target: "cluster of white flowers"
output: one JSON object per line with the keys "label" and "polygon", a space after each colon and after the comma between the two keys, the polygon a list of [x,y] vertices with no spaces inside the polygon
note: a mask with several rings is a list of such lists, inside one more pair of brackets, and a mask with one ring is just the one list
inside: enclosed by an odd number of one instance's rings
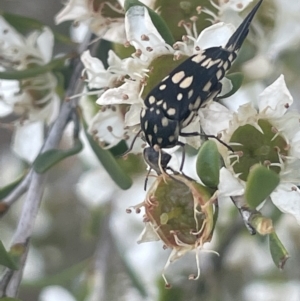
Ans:
{"label": "cluster of white flowers", "polygon": [[[32,162],[38,153],[43,142],[43,129],[44,123],[50,124],[57,117],[60,105],[60,99],[56,92],[57,84],[57,80],[53,73],[49,72],[36,76],[35,75],[24,77],[18,80],[14,79],[0,79],[0,118],[15,114],[18,118],[14,124],[15,128],[14,135],[13,148],[17,154],[26,160]],[[0,69],[5,75],[5,72],[11,73],[29,70],[32,68],[45,65],[51,61],[54,42],[53,34],[49,28],[45,27],[40,31],[34,31],[29,36],[25,37],[18,33],[4,18],[0,16]]]}
{"label": "cluster of white flowers", "polygon": [[[182,56],[190,56],[199,50],[214,46],[223,46],[234,31],[235,26],[241,22],[241,18],[238,13],[247,7],[252,1],[221,1],[217,3],[211,1],[211,5],[218,10],[216,14],[206,8],[199,8],[202,17],[206,14],[211,16],[212,25],[205,29],[198,35],[194,20],[191,20],[193,26],[187,26],[182,23],[187,32],[184,40],[176,42],[172,47],[166,43],[152,22],[147,9],[143,6],[132,6],[126,13],[123,21],[127,44],[131,44],[135,49],[135,53],[124,59],[120,59],[111,49],[108,59],[108,66],[106,70],[101,61],[86,52],[82,54],[88,88],[93,90],[88,93],[98,95],[97,103],[103,108],[89,122],[89,130],[102,145],[109,148],[115,145],[122,139],[127,139],[129,143],[140,127],[140,111],[143,105],[142,93],[151,75],[151,64],[155,59],[164,55],[173,55],[175,59]],[[278,152],[278,161],[270,162],[270,166],[276,165],[280,167],[281,183],[271,195],[274,204],[284,212],[292,213],[300,223],[300,196],[298,187],[299,181],[296,171],[299,159],[297,148],[299,132],[298,114],[289,112],[288,108],[292,103],[292,98],[286,87],[283,76],[277,80],[258,97],[249,97],[244,88],[222,103],[212,103],[199,111],[201,125],[205,133],[215,135],[222,133],[224,142],[229,143],[232,135],[236,129],[246,124],[250,124],[259,131],[263,132],[259,124],[259,120],[267,120],[276,131],[273,137],[282,136],[288,148],[283,153]],[[244,182],[240,180],[232,167],[236,163],[227,152],[222,151],[226,166],[221,170],[220,194],[231,195],[240,195],[244,193]],[[271,71],[270,57],[264,56],[262,60],[256,58],[249,63],[244,64],[244,70],[249,79],[254,68],[261,64],[259,75],[253,75],[251,79],[266,77]],[[77,11],[80,5],[86,5],[87,1],[70,1],[66,7],[56,18],[60,22],[66,18],[61,16],[68,11]],[[77,21],[93,19],[96,12],[89,10],[83,19],[75,14],[69,13],[67,18]],[[200,140],[196,137],[181,140],[196,147],[200,147]],[[189,125],[188,131],[197,131],[199,127],[199,118]],[[232,88],[230,81],[225,78],[223,85],[224,94]],[[133,151],[141,152],[140,144],[136,144]],[[262,31],[254,23],[259,39]],[[231,193],[224,187],[231,187]],[[263,49],[258,49],[259,56]],[[127,109],[124,113],[124,104]]]}

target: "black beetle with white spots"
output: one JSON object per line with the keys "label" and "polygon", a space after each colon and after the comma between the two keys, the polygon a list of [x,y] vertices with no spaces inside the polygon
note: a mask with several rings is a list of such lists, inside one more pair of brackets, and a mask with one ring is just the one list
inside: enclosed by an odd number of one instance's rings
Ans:
{"label": "black beetle with white spots", "polygon": [[190,57],[177,67],[155,87],[151,91],[144,100],[144,107],[140,113],[141,128],[144,138],[149,145],[144,151],[144,157],[149,166],[159,174],[164,173],[172,156],[160,150],[164,148],[171,148],[177,145],[183,145],[179,140],[179,136],[194,136],[200,133],[183,133],[182,129],[186,127],[193,119],[196,115],[200,107],[207,103],[208,101],[216,99],[222,88],[221,80],[222,80],[236,58],[238,52],[247,36],[251,22],[263,0],[260,0],[233,34],[228,41],[225,47],[212,47],[201,51],[197,54]]}

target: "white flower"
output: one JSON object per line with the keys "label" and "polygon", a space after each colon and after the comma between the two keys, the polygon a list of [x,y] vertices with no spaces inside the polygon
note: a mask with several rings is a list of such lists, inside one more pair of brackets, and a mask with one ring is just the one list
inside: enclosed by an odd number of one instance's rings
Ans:
{"label": "white flower", "polygon": [[[29,78],[18,81],[14,80],[0,80],[0,85],[1,89],[0,96],[0,105],[1,111],[0,116],[3,117],[14,112],[23,118],[32,121],[36,121],[41,120],[50,123],[55,119],[58,113],[60,102],[59,98],[55,91],[57,85],[57,81],[54,75],[49,72],[40,75],[36,77]],[[45,27],[42,32],[38,31],[33,32],[26,38],[17,33],[1,16],[0,18],[0,50],[1,54],[0,65],[0,69],[3,73],[7,70],[24,70],[28,69],[32,66],[36,66],[43,65],[50,62],[52,55],[54,40],[53,34],[49,28]]]}
{"label": "white flower", "polygon": [[201,11],[211,16],[213,18],[208,20],[212,22],[212,23],[216,23],[220,21],[226,22],[230,22],[236,26],[241,23],[241,17],[237,14],[240,12],[244,10],[253,0],[219,0],[217,5],[215,2],[211,1],[210,2],[213,7],[217,9],[217,13],[215,13],[209,9],[204,7]]}
{"label": "white flower", "polygon": [[[124,19],[123,21],[124,14],[123,10],[119,6],[118,1],[114,1],[99,3],[93,0],[69,0],[65,7],[56,15],[55,20],[56,24],[59,24],[65,21],[70,20],[74,20],[75,24],[81,22],[89,27],[91,31],[98,35],[100,37],[110,41],[121,43],[125,43],[124,26]],[[116,13],[120,16],[115,17]],[[105,13],[108,9],[109,13]]]}
{"label": "white flower", "polygon": [[[230,114],[228,114],[228,119],[215,126],[215,135],[222,132],[222,140],[232,146],[238,145],[243,154],[239,156],[230,152],[222,147],[220,148],[227,168],[234,177],[223,177],[224,182],[222,186],[233,185],[232,180],[238,179],[243,186],[246,183],[240,179],[245,180],[249,171],[249,168],[256,163],[266,164],[280,176],[280,183],[270,196],[273,202],[282,212],[292,214],[300,225],[300,192],[298,186],[300,182],[300,176],[299,172],[300,162],[299,142],[300,138],[299,113],[287,110],[292,105],[293,100],[286,86],[283,75],[281,75],[273,84],[268,87],[260,94],[256,105],[250,102],[240,106],[230,120]],[[206,113],[206,121],[209,125],[214,120]],[[227,117],[224,113],[223,117]]]}

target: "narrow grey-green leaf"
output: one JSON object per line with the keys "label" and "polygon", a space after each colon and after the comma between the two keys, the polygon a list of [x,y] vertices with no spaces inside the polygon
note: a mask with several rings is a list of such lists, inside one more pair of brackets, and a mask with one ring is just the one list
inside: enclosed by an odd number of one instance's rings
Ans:
{"label": "narrow grey-green leaf", "polygon": [[[0,12],[0,13],[8,23],[12,26],[19,32],[22,34],[26,34],[31,31],[34,30],[38,30],[42,31],[43,29],[46,25],[39,21],[35,19],[16,14],[14,14],[6,12]],[[56,41],[66,44],[75,45],[75,44],[71,39],[71,38],[65,35],[64,35],[57,31],[53,31],[54,36]]]}
{"label": "narrow grey-green leaf", "polygon": [[128,261],[121,248],[115,240],[114,242],[115,246],[120,258],[122,262],[126,272],[134,287],[136,288],[140,295],[146,299],[147,298],[149,294],[148,295],[147,287],[141,280],[139,276],[136,272],[132,267]]}
{"label": "narrow grey-green leaf", "polygon": [[50,168],[59,162],[70,156],[74,155],[78,153],[83,149],[83,145],[81,141],[79,139],[75,139],[73,147],[69,149],[65,150],[55,149],[49,150],[39,155],[34,162],[33,165],[34,170],[38,173],[43,173],[47,171]]}
{"label": "narrow grey-green leaf", "polygon": [[137,6],[141,6],[145,7],[148,11],[150,17],[155,27],[167,44],[171,45],[172,46],[175,42],[175,40],[171,32],[163,18],[154,11],[141,2],[137,0],[125,0],[124,7],[124,8],[126,12],[132,7]]}
{"label": "narrow grey-green leaf", "polygon": [[13,298],[7,297],[2,297],[4,298],[0,298],[0,301],[23,301],[20,299]]}
{"label": "narrow grey-green leaf", "polygon": [[9,184],[1,188],[0,189],[0,201],[12,192],[19,184],[22,181],[26,174],[25,173],[19,176],[19,177]]}
{"label": "narrow grey-green leaf", "polygon": [[251,208],[255,208],[263,202],[272,192],[276,188],[280,181],[279,175],[273,171],[261,165],[255,165],[250,171],[247,180],[245,193],[245,197],[247,202]]}
{"label": "narrow grey-green leaf", "polygon": [[196,168],[197,173],[202,182],[207,186],[211,188],[216,188],[219,183],[220,163],[220,156],[215,142],[211,140],[207,140],[201,147],[197,155]]}
{"label": "narrow grey-green leaf", "polygon": [[65,62],[68,57],[64,57],[62,58],[54,59],[47,64],[33,67],[29,68],[30,69],[20,70],[10,71],[0,72],[0,79],[13,80],[20,80],[38,76],[39,75],[55,70],[58,70],[63,68]]}
{"label": "narrow grey-green leaf", "polygon": [[230,91],[224,95],[220,96],[217,97],[220,99],[222,99],[227,98],[231,96],[237,92],[241,86],[243,81],[244,77],[243,73],[239,72],[235,72],[237,73],[232,73],[228,75],[226,75],[226,78],[230,80],[232,84],[232,88],[231,91]]}
{"label": "narrow grey-green leaf", "polygon": [[18,270],[18,265],[13,258],[9,252],[7,252],[1,240],[0,243],[0,265],[4,266],[13,270]]}
{"label": "narrow grey-green leaf", "polygon": [[95,142],[93,138],[87,131],[87,125],[84,120],[82,120],[83,124],[84,131],[91,147],[100,162],[105,169],[113,180],[121,189],[125,190],[130,188],[132,184],[132,180],[124,171],[117,162],[113,155],[107,150],[106,150],[102,148]]}
{"label": "narrow grey-green leaf", "polygon": [[286,262],[289,257],[288,251],[287,251],[275,232],[274,232],[270,234],[269,235],[269,245],[270,251],[273,261],[277,267],[281,270],[284,268]]}

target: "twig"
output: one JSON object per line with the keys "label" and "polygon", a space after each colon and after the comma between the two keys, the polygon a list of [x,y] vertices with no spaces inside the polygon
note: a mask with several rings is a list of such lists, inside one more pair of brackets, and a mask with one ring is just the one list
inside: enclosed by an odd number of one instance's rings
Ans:
{"label": "twig", "polygon": [[22,181],[7,197],[3,199],[1,203],[6,205],[6,209],[4,213],[5,213],[9,210],[10,206],[24,194],[28,189],[33,173],[33,172],[31,169]]}
{"label": "twig", "polygon": [[[31,170],[28,175],[14,192],[9,196],[7,198],[6,202],[12,203],[28,189],[28,193],[25,200],[17,227],[13,237],[11,245],[12,247],[19,243],[24,247],[21,257],[19,271],[14,271],[7,269],[5,270],[0,283],[0,296],[16,297],[17,295],[26,262],[30,239],[33,231],[36,218],[43,194],[47,177],[47,174],[39,174],[32,170]],[[62,104],[61,110],[57,119],[50,130],[41,152],[44,152],[51,149],[57,148],[65,128],[70,119],[70,116],[77,105],[77,100],[73,99],[72,101],[67,101]],[[76,94],[76,92],[82,88],[83,82],[80,80],[83,67],[79,57],[74,60],[74,70],[68,89],[66,93],[66,97]],[[91,39],[91,35],[87,35],[86,39],[79,47],[79,53],[88,48],[89,43]],[[97,44],[92,46],[96,48]]]}

